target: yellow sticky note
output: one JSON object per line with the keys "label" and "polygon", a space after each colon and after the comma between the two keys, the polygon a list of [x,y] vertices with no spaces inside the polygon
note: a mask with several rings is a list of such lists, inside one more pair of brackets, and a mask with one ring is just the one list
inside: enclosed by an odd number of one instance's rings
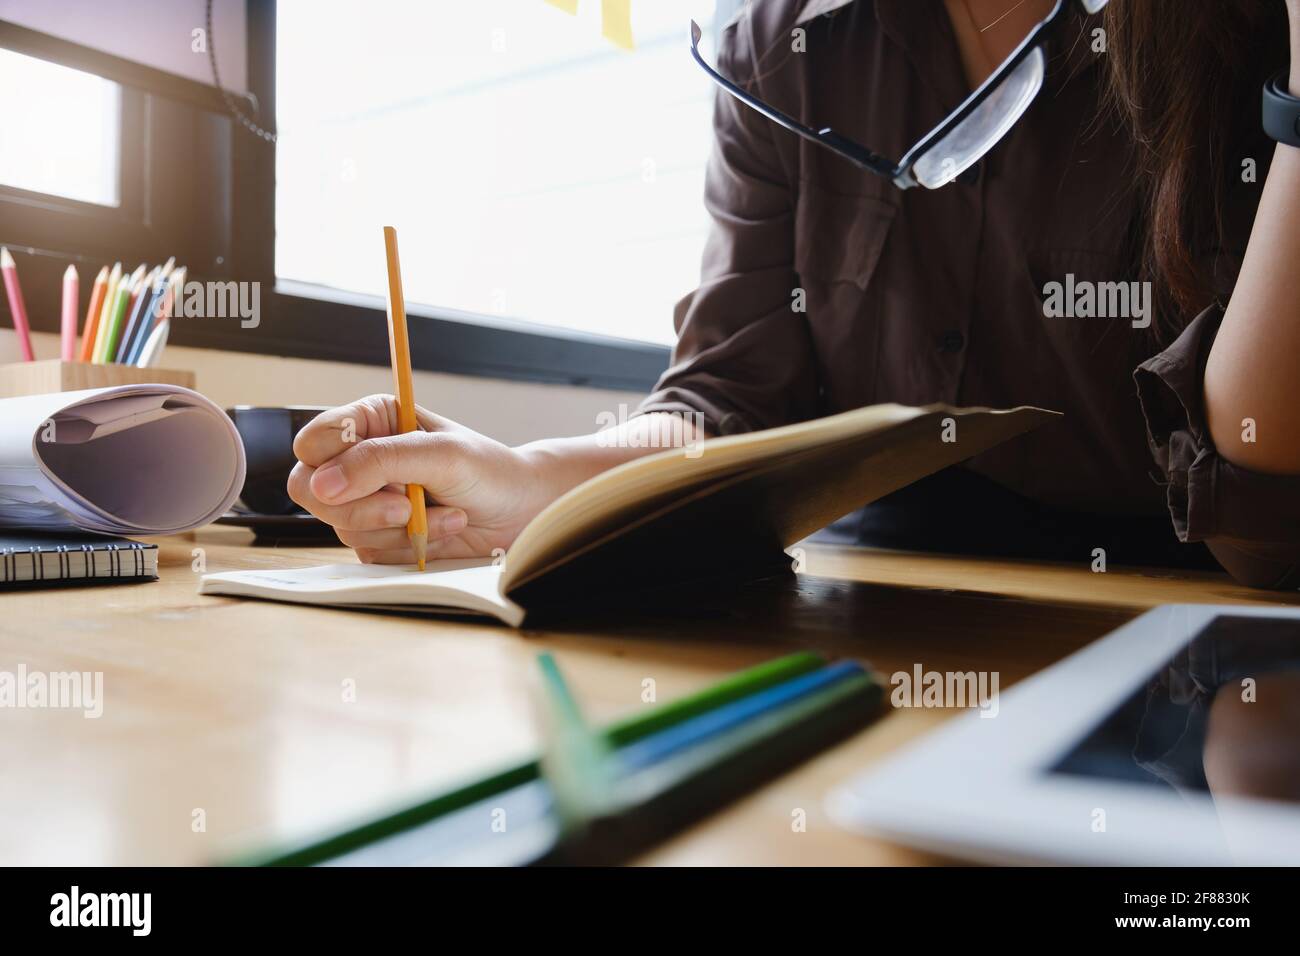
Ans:
{"label": "yellow sticky note", "polygon": [[634,44],[631,25],[631,0],[602,0],[602,34],[613,43],[627,50],[634,50]]}
{"label": "yellow sticky note", "polygon": [[578,10],[578,0],[546,0],[549,4],[558,8],[572,15],[576,15]]}

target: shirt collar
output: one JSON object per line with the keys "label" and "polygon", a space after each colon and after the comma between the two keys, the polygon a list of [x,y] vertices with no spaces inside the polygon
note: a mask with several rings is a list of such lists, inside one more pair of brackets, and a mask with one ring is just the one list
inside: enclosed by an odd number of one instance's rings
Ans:
{"label": "shirt collar", "polygon": [[832,13],[857,0],[805,0],[803,7],[797,17],[795,25],[799,25],[817,17]]}

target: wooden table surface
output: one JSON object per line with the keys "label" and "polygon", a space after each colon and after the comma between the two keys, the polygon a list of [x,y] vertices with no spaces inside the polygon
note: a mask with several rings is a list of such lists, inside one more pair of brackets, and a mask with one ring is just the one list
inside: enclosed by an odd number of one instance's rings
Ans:
{"label": "wooden table surface", "polygon": [[[243,529],[214,528],[160,541],[160,582],[125,586],[0,592],[0,670],[103,672],[104,712],[97,720],[69,710],[0,709],[0,864],[195,864],[224,859],[230,852],[320,831],[401,800],[415,799],[530,753],[536,742],[526,686],[539,650],[553,650],[591,718],[603,721],[641,709],[643,680],[653,678],[659,702],[707,685],[724,674],[801,647],[866,660],[885,676],[900,670],[997,670],[1004,688],[1099,637],[1149,607],[1162,603],[1296,603],[1300,596],[1253,593],[1218,575],[1075,567],[807,546],[805,572],[796,577],[664,598],[653,608],[610,610],[563,629],[517,631],[479,622],[294,606],[197,595],[198,559],[210,570],[285,567],[352,559],[342,548],[257,548]],[[822,808],[829,789],[954,714],[951,710],[897,709],[854,736],[660,845],[636,861],[649,864],[909,864],[933,859],[888,843],[847,834],[832,826]],[[804,833],[791,826],[797,809],[807,814]]]}

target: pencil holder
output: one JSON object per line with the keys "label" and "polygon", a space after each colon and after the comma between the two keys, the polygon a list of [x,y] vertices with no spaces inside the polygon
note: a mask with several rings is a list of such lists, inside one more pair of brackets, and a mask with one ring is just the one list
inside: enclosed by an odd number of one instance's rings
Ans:
{"label": "pencil holder", "polygon": [[68,391],[132,384],[168,384],[194,389],[196,380],[194,371],[143,368],[114,364],[96,364],[52,359],[0,365],[0,398]]}

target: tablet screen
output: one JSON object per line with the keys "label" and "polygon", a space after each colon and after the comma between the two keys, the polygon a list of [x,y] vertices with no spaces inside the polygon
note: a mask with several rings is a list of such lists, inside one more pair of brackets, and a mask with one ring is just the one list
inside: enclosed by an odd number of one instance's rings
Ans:
{"label": "tablet screen", "polygon": [[1050,769],[1054,773],[1131,781],[1174,790],[1194,798],[1219,794],[1300,802],[1300,619],[1222,615],[1214,619]]}

